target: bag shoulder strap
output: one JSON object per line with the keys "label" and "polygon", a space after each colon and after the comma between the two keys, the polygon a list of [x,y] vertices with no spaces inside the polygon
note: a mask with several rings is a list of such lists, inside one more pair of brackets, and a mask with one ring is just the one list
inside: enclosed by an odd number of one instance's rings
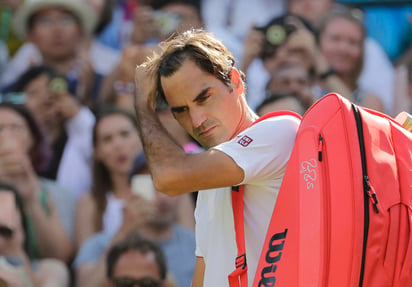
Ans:
{"label": "bag shoulder strap", "polygon": [[[233,186],[231,190],[232,203],[232,207],[234,218],[235,233],[238,253],[237,251],[237,256],[235,262],[236,269],[228,276],[229,282],[230,287],[248,287],[247,267],[246,254],[245,242],[243,204],[244,206],[243,199],[244,185],[239,186]],[[252,124],[253,125],[266,119],[278,116],[287,115],[291,115],[301,119],[302,117],[296,113],[289,111],[276,111],[267,114],[261,117]]]}
{"label": "bag shoulder strap", "polygon": [[240,186],[233,186],[231,191],[232,203],[232,207],[234,218],[235,232],[237,247],[238,252],[235,260],[235,264],[236,268],[229,276],[229,287],[247,287],[248,284],[247,271],[246,253],[245,246],[244,222],[243,207],[243,198],[244,186],[242,185]]}

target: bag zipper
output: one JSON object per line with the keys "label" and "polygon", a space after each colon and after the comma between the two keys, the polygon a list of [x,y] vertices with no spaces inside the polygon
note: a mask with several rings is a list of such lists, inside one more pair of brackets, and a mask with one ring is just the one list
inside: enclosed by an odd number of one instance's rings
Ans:
{"label": "bag zipper", "polygon": [[364,192],[364,228],[363,245],[361,267],[360,274],[359,287],[363,286],[364,273],[365,263],[365,259],[368,236],[369,224],[369,200],[371,200],[373,205],[374,211],[379,214],[379,211],[377,207],[378,201],[376,194],[371,188],[367,172],[366,157],[364,137],[362,122],[361,116],[357,106],[352,103],[352,108],[354,115],[356,124],[359,143],[361,159],[362,167],[363,188]]}
{"label": "bag zipper", "polygon": [[[328,192],[326,192],[323,204],[325,208],[327,216],[325,216],[325,223],[326,229],[325,227],[326,236],[325,234],[326,239],[325,241],[327,245],[325,249],[324,260],[326,263],[324,266],[324,272],[325,276],[323,277],[322,286],[329,286],[329,273],[330,251],[330,235],[331,237],[330,230],[330,223],[329,219],[331,218],[330,213],[330,197]],[[321,133],[319,133],[318,138],[318,161],[321,168],[320,169],[322,174],[319,175],[322,180],[322,191],[330,187],[329,180],[329,175],[327,171],[328,162],[327,161],[328,158],[326,152],[325,140]]]}

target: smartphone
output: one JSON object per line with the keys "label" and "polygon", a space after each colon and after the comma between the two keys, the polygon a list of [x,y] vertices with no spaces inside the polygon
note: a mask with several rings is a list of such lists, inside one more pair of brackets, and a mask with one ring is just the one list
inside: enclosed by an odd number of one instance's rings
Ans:
{"label": "smartphone", "polygon": [[150,174],[137,174],[132,176],[131,180],[131,184],[132,192],[137,195],[141,196],[147,200],[154,200],[156,191]]}
{"label": "smartphone", "polygon": [[17,208],[15,202],[14,194],[10,192],[0,192],[0,236],[10,239],[14,233],[14,227],[16,226],[17,222],[16,212]]}

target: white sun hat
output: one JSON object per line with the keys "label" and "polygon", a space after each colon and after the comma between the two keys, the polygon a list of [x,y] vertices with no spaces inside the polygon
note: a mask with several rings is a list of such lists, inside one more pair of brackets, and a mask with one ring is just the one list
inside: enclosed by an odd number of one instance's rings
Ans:
{"label": "white sun hat", "polygon": [[81,25],[83,29],[86,34],[90,34],[92,33],[97,21],[97,17],[96,13],[88,3],[84,0],[26,0],[18,9],[13,16],[13,27],[17,35],[24,39],[27,35],[28,25],[29,25],[28,21],[32,15],[44,9],[51,7],[56,7],[61,8],[70,12],[79,19]]}

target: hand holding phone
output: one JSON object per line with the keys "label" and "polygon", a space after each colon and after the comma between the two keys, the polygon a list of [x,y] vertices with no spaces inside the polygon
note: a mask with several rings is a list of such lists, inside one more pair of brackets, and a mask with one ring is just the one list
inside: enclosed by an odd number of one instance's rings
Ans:
{"label": "hand holding phone", "polygon": [[15,228],[17,224],[16,211],[16,206],[14,197],[13,193],[0,191],[0,236],[4,238],[9,239],[13,236]]}
{"label": "hand holding phone", "polygon": [[132,177],[131,181],[132,191],[133,193],[142,197],[147,200],[154,200],[155,198],[155,188],[150,174],[137,174]]}

